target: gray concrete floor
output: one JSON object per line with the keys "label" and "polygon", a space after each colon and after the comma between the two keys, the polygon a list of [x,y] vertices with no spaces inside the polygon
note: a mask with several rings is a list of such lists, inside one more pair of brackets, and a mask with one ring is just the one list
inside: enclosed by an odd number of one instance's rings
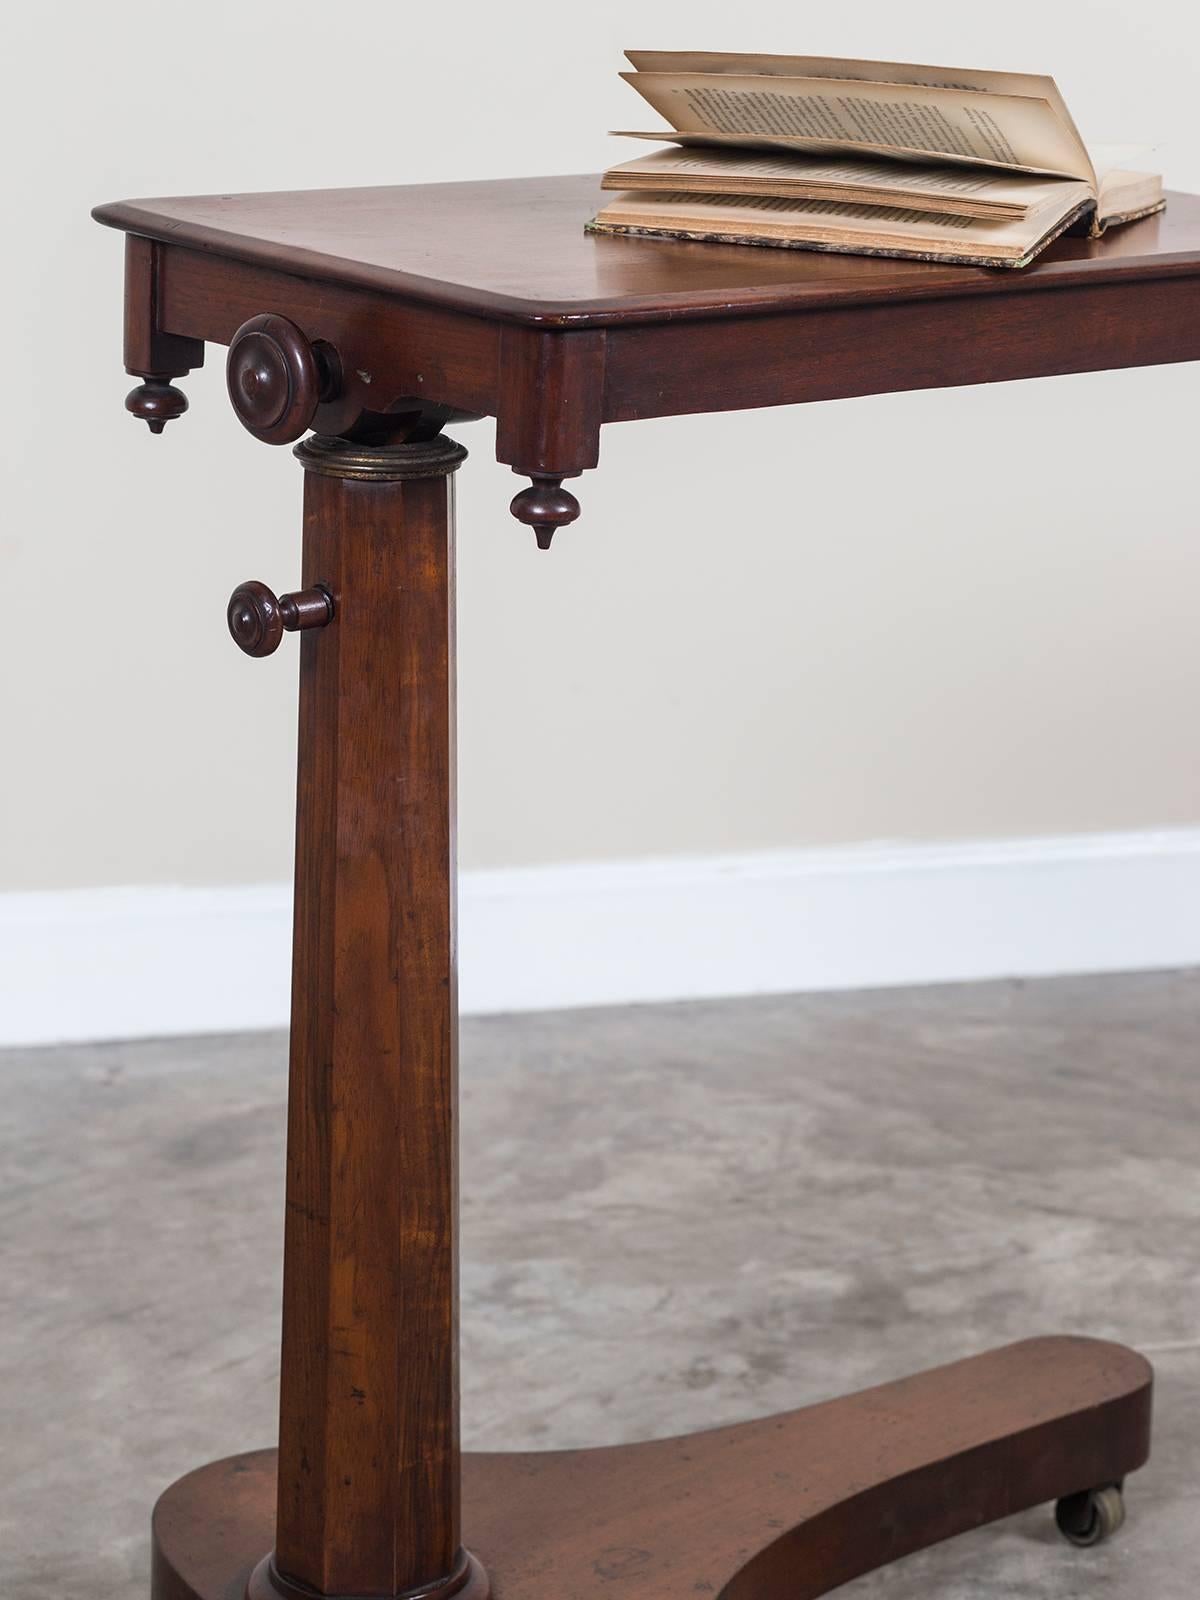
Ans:
{"label": "gray concrete floor", "polygon": [[[1035,1332],[1082,1331],[1124,1340],[1150,1353],[1160,1374],[1155,1460],[1129,1485],[1130,1526],[1111,1547],[1083,1554],[1059,1543],[1044,1509],[923,1554],[843,1591],[895,1600],[1029,1597],[1194,1600],[1200,1551],[1200,1072],[1200,973],[726,1002],[471,1020],[463,1027],[463,1426],[467,1446],[536,1447],[618,1441],[702,1427],[810,1402]],[[146,1595],[148,1509],[161,1486],[205,1459],[272,1442],[275,1429],[285,1044],[279,1035],[10,1052],[2,1058],[4,1272],[0,1284],[3,1462],[0,1472],[0,1594],[7,1600],[128,1600]]]}

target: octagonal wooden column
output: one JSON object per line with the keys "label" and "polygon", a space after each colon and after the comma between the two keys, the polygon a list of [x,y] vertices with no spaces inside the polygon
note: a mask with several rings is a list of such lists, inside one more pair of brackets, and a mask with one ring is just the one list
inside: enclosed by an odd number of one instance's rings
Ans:
{"label": "octagonal wooden column", "polygon": [[454,711],[452,474],[467,452],[447,438],[371,448],[318,436],[295,450],[305,469],[303,592],[328,597],[328,615],[301,635],[298,807],[277,1526],[274,1556],[263,1559],[250,1582],[250,1595],[447,1596],[470,1585],[477,1600],[487,1581],[461,1547],[458,1416]]}

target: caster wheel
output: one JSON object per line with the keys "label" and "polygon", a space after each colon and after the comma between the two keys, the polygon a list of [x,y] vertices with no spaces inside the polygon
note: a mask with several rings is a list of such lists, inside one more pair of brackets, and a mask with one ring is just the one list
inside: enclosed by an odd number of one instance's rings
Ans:
{"label": "caster wheel", "polygon": [[1055,1511],[1056,1523],[1063,1536],[1072,1544],[1081,1548],[1090,1548],[1111,1539],[1119,1531],[1125,1520],[1125,1503],[1120,1486],[1110,1486],[1069,1496],[1058,1501]]}

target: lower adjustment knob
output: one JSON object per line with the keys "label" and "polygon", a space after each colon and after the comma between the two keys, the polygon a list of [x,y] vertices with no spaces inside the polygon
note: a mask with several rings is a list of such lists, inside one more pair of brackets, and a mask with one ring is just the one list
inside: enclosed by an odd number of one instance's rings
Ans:
{"label": "lower adjustment knob", "polygon": [[269,655],[277,649],[285,631],[298,631],[326,626],[333,619],[334,609],[332,597],[323,587],[318,586],[277,597],[269,587],[255,579],[238,586],[231,596],[227,610],[227,621],[230,634],[236,644],[248,655],[258,657]]}

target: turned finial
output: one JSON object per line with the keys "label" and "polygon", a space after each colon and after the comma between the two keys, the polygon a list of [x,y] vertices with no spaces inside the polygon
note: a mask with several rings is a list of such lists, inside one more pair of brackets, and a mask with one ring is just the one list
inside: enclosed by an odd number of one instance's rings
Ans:
{"label": "turned finial", "polygon": [[513,499],[510,506],[511,513],[518,520],[533,527],[539,549],[549,549],[553,535],[557,528],[573,522],[580,514],[580,504],[572,493],[562,488],[562,475],[531,474],[531,486],[519,492]]}
{"label": "turned finial", "polygon": [[134,416],[146,421],[152,433],[160,434],[168,421],[182,415],[188,408],[188,399],[182,391],[171,384],[166,376],[146,375],[144,381],[128,394],[125,401],[125,408]]}

